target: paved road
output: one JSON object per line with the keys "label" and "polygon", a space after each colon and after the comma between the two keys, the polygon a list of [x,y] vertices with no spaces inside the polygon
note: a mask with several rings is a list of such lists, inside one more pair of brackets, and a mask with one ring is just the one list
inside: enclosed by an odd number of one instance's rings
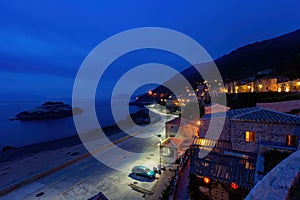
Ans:
{"label": "paved road", "polygon": [[[98,161],[98,160],[91,156],[49,175],[39,180],[24,186],[0,198],[1,199],[19,199],[86,199],[93,196],[99,192],[101,192],[110,199],[143,199],[143,194],[133,190],[127,185],[133,183],[142,188],[149,190],[154,186],[156,180],[150,181],[144,178],[131,175],[129,171],[134,165],[145,165],[150,167],[157,166],[159,159],[158,148],[157,146],[159,139],[156,135],[161,134],[162,136],[165,131],[165,119],[164,119],[156,123],[150,128],[146,128],[134,134],[139,137],[143,137],[148,134],[152,136],[144,139],[133,137],[120,142],[116,145],[121,149],[126,150],[122,155],[116,155],[112,145],[108,145],[104,146],[98,151],[97,155],[104,158],[109,161],[110,166],[118,167],[124,169],[124,171],[115,170]],[[162,115],[163,118],[169,118],[170,120],[170,116]],[[143,155],[133,153],[135,152],[143,152]]]}

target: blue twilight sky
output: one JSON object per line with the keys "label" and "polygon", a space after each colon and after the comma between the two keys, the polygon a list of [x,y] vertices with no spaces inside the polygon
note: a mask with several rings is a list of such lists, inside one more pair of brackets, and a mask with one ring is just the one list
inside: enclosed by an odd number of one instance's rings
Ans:
{"label": "blue twilight sky", "polygon": [[[51,0],[13,0],[1,0],[0,5],[0,78],[1,82],[0,93],[16,93],[20,92],[51,97],[70,97],[72,93],[73,82],[81,63],[91,50],[101,42],[110,36],[129,29],[148,26],[163,27],[176,30],[188,35],[200,43],[213,58],[217,58],[241,46],[258,41],[278,36],[300,28],[300,0],[259,0],[243,1],[239,0],[183,1],[140,0],[132,1],[106,1],[92,0],[88,1],[68,0],[61,1]],[[124,73],[133,66],[148,62],[158,62],[170,65],[180,71],[189,66],[186,62],[174,56],[165,53],[151,52],[139,52],[126,56],[115,63],[116,66],[124,65]],[[110,85],[120,70],[116,67],[106,73],[103,82],[107,89],[111,89]],[[108,90],[103,95],[109,95]]]}

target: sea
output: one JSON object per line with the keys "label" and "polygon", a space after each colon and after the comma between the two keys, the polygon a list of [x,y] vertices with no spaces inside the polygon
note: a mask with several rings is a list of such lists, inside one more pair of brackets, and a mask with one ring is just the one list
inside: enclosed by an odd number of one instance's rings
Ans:
{"label": "sea", "polygon": [[[15,147],[19,147],[48,141],[62,138],[76,135],[77,133],[76,129],[74,124],[73,117],[69,117],[57,119],[53,119],[29,121],[23,121],[17,120],[11,121],[8,119],[14,118],[17,113],[28,110],[31,110],[42,104],[47,100],[36,99],[34,100],[2,99],[0,102],[0,151],[5,145],[9,145]],[[95,108],[97,115],[100,120],[101,127],[110,126],[115,124],[114,118],[112,117],[109,99],[103,99],[95,101]],[[89,119],[85,116],[84,110],[80,117],[82,118],[83,122],[87,124],[86,131],[94,130],[95,127],[89,127]],[[51,101],[60,101],[71,105],[73,100],[69,99],[51,99]],[[138,112],[141,108],[137,106],[129,106],[129,112],[132,113]],[[124,113],[121,118],[125,119],[128,114]]]}

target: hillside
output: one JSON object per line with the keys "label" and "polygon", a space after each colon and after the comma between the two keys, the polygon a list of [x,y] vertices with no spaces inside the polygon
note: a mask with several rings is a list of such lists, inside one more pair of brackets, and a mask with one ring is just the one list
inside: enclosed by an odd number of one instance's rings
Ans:
{"label": "hillside", "polygon": [[[279,75],[287,76],[292,79],[300,77],[300,29],[290,33],[271,39],[253,43],[239,48],[226,55],[214,60],[224,80],[236,80],[255,76],[258,71],[268,68],[272,69]],[[195,71],[194,67],[192,66],[181,72],[181,73],[193,84],[202,79]],[[201,68],[209,66],[209,63],[195,65],[196,68]],[[176,82],[178,77],[177,75],[168,82]]]}
{"label": "hillside", "polygon": [[[239,48],[226,55],[214,60],[221,74],[224,81],[232,80],[236,80],[253,77],[260,71],[268,68],[273,69],[273,75],[279,75],[288,77],[291,79],[300,78],[300,29],[296,30],[296,31],[271,39],[253,43]],[[185,79],[186,78],[194,88],[196,83],[203,80],[198,71],[209,69],[212,63],[203,63],[201,64],[197,64],[186,69],[166,82],[165,84],[172,87],[168,87],[170,88],[182,89],[182,84],[177,83],[184,83]],[[160,86],[153,91],[160,93],[170,93],[170,91],[162,86]],[[219,79],[217,77],[213,77],[208,77],[209,80]],[[147,95],[143,95],[146,99]]]}
{"label": "hillside", "polygon": [[278,37],[273,39],[265,40],[261,42],[258,42],[244,46],[233,51],[229,54],[218,58],[215,62],[224,78],[234,79],[243,78],[253,75],[258,71],[266,68],[270,68],[276,70],[279,75],[285,74],[291,76],[300,75],[300,71],[299,67],[294,66],[300,64],[300,29],[298,30]]}

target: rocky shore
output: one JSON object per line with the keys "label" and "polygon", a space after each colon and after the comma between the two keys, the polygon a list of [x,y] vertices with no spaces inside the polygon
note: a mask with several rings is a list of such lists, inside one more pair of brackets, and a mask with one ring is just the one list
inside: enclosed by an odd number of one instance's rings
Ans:
{"label": "rocky shore", "polygon": [[10,120],[35,120],[50,119],[63,118],[82,113],[84,111],[80,108],[73,108],[69,105],[62,102],[45,102],[45,103],[32,110],[26,111],[21,112],[16,115],[15,118],[11,118]]}

